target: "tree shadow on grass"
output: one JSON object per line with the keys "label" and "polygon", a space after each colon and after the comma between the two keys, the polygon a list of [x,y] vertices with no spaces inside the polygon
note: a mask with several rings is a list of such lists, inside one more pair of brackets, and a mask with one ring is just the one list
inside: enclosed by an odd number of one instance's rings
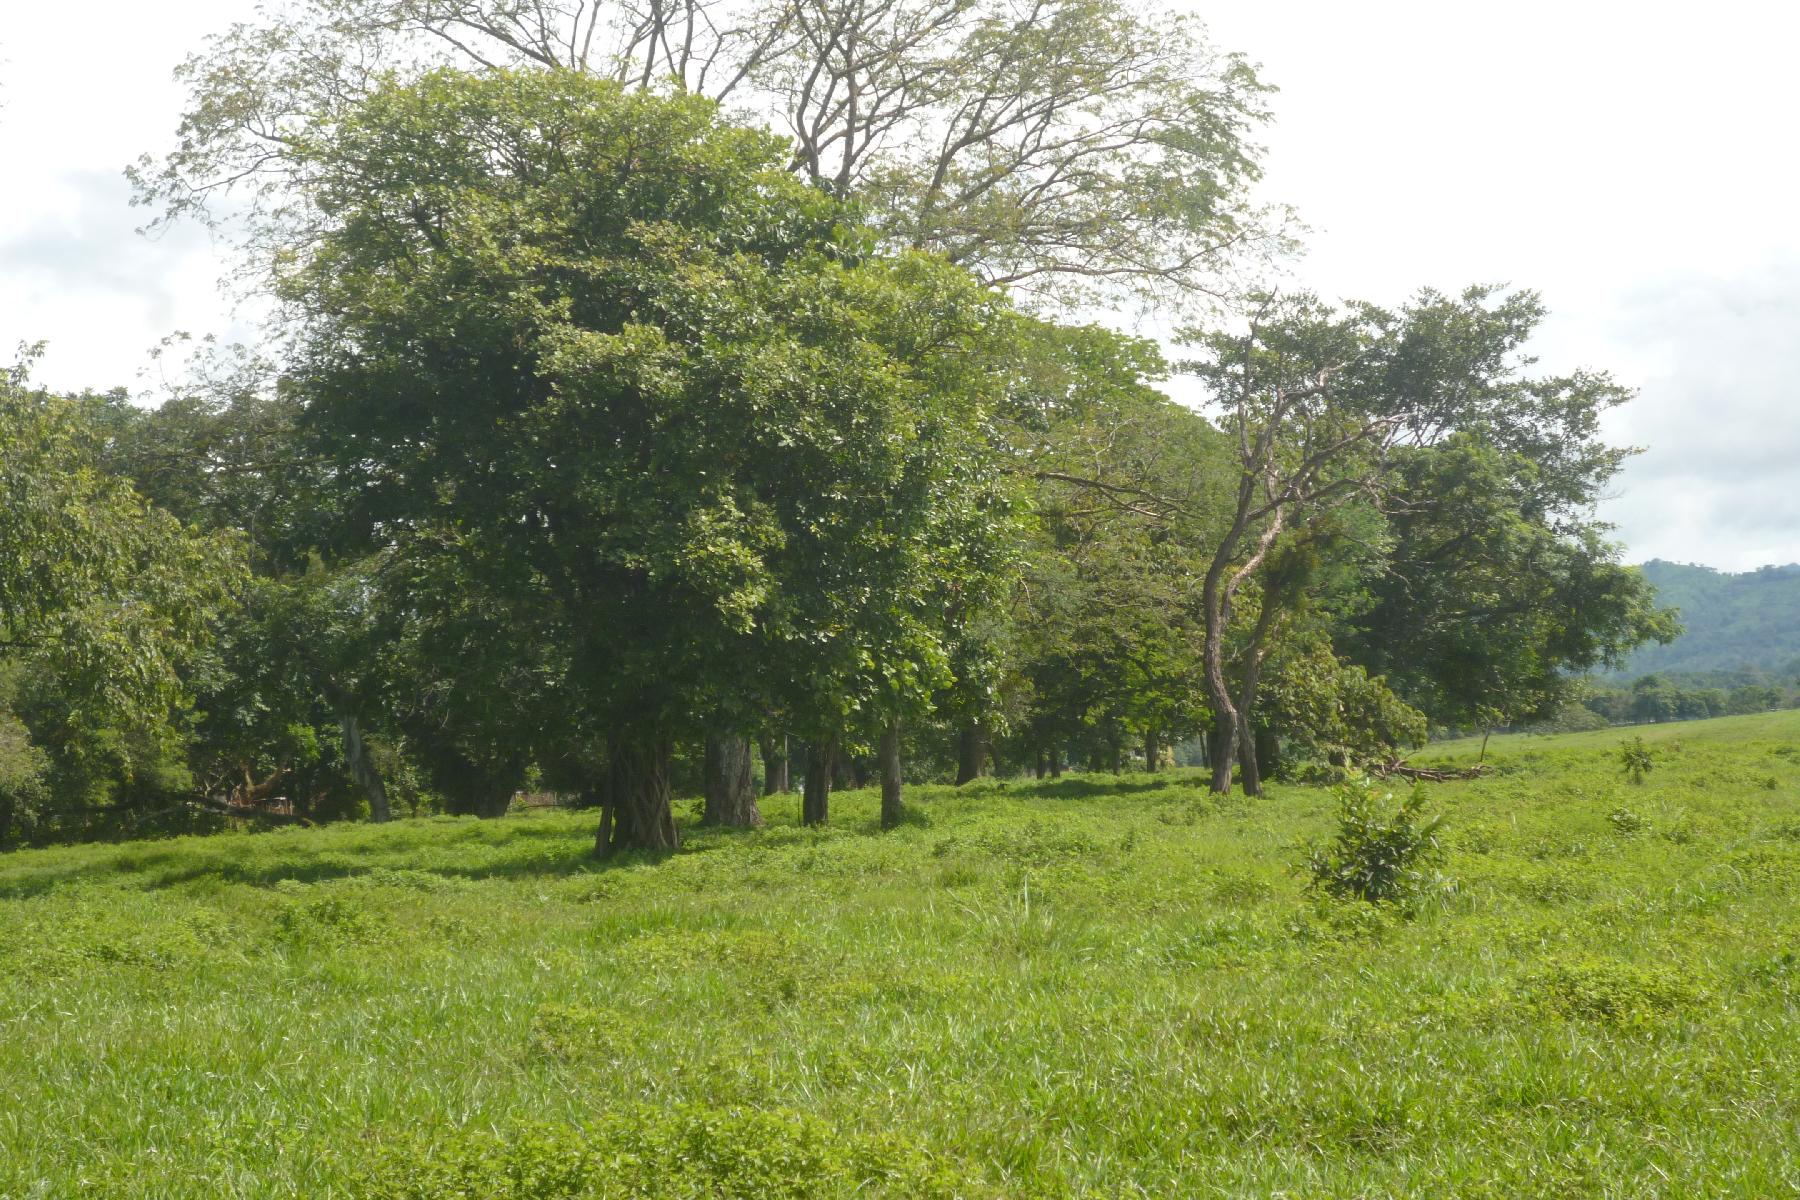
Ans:
{"label": "tree shadow on grass", "polygon": [[[505,820],[474,823],[447,836],[425,839],[414,836],[426,828],[401,819],[381,831],[394,834],[389,841],[375,835],[348,845],[318,844],[288,837],[252,835],[249,841],[233,838],[229,845],[202,838],[193,845],[150,850],[124,848],[111,855],[101,854],[77,863],[0,874],[0,899],[26,899],[68,886],[131,880],[138,890],[154,891],[207,882],[267,888],[286,882],[314,883],[353,878],[384,870],[402,870],[460,880],[558,878],[654,865],[677,853],[704,852],[709,846],[674,852],[631,851],[599,860],[592,855],[592,834],[560,823]],[[471,851],[486,848],[506,851],[489,861],[469,861]]]}

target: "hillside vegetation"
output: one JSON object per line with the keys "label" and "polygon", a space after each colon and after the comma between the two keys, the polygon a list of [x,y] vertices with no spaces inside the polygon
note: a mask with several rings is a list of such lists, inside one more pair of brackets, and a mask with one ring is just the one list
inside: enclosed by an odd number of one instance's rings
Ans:
{"label": "hillside vegetation", "polygon": [[1800,565],[1772,566],[1733,575],[1706,567],[1653,560],[1643,565],[1645,577],[1655,586],[1658,603],[1679,607],[1685,631],[1668,645],[1649,644],[1639,648],[1618,674],[1627,679],[1653,672],[1661,673],[1737,675],[1749,669],[1788,676],[1800,671]]}
{"label": "hillside vegetation", "polygon": [[[1331,830],[1332,792],[1277,784],[1263,800],[1209,797],[1196,776],[1093,776],[920,790],[902,827],[877,833],[875,793],[845,793],[830,828],[800,829],[794,802],[774,802],[762,832],[688,830],[681,853],[594,864],[585,814],[420,821],[19,852],[0,868],[0,1196],[697,1196],[1780,1195],[1800,1186],[1791,1119],[1800,1104],[1800,913],[1800,713],[1785,712],[1644,730],[1653,768],[1638,786],[1623,777],[1618,732],[1491,741],[1492,777],[1433,788],[1457,885],[1409,919],[1372,905],[1310,901],[1291,866]],[[1466,762],[1475,744],[1451,742],[1438,755]]]}

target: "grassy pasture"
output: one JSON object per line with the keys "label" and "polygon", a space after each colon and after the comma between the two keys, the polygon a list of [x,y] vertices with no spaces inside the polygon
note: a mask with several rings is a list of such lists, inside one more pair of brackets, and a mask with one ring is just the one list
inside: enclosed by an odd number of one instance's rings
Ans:
{"label": "grassy pasture", "polygon": [[[1552,738],[1494,737],[1489,779],[1435,786],[1458,888],[1408,922],[1359,905],[1315,905],[1291,867],[1332,825],[1329,792],[1278,785],[1264,801],[1212,802],[1195,775],[1100,777],[913,790],[911,823],[880,835],[873,793],[838,794],[830,830],[798,829],[797,800],[766,805],[771,827],[753,835],[692,831],[678,856],[599,867],[588,860],[589,818],[556,812],[489,823],[447,819],[23,852],[0,859],[0,1197],[529,1196],[1776,1196],[1800,1187],[1800,712]],[[1643,784],[1625,782],[1617,747],[1640,731],[1656,758]],[[1425,758],[1468,761],[1474,741],[1436,746]]]}

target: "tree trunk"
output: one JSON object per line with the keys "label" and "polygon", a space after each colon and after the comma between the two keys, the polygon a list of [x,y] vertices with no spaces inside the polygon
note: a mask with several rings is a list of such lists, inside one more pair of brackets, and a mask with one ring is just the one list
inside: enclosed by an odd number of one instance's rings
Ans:
{"label": "tree trunk", "polygon": [[1237,740],[1237,722],[1235,712],[1216,714],[1209,744],[1209,757],[1212,770],[1210,785],[1212,791],[1219,794],[1227,794],[1231,791],[1234,760],[1234,750]]}
{"label": "tree trunk", "polygon": [[827,823],[829,815],[829,799],[837,755],[838,737],[834,734],[827,741],[810,746],[804,782],[802,818],[804,825],[822,825]]}
{"label": "tree trunk", "polygon": [[1061,778],[1063,771],[1063,765],[1060,748],[1054,747],[1049,751],[1049,762],[1051,778]]}
{"label": "tree trunk", "polygon": [[371,822],[384,823],[391,819],[390,806],[383,782],[368,756],[357,718],[345,711],[339,714],[339,723],[345,757],[354,780],[364,791],[368,799]]}
{"label": "tree trunk", "polygon": [[879,745],[879,758],[881,782],[881,828],[892,829],[902,820],[902,783],[899,720],[890,720],[882,732]]}
{"label": "tree trunk", "polygon": [[981,722],[975,722],[963,729],[959,736],[958,774],[955,781],[958,786],[971,782],[984,774],[988,754],[986,729]]}
{"label": "tree trunk", "polygon": [[702,824],[745,829],[760,827],[763,822],[756,800],[749,739],[743,736],[734,734],[715,734],[707,738],[704,757],[704,804]]}
{"label": "tree trunk", "polygon": [[764,795],[768,796],[785,793],[790,790],[788,739],[785,733],[763,737],[759,742],[764,771]]}
{"label": "tree trunk", "polygon": [[1238,747],[1240,758],[1240,780],[1246,796],[1258,796],[1262,795],[1261,778],[1261,769],[1257,754],[1256,740],[1251,729],[1240,712],[1238,735]]}
{"label": "tree trunk", "polygon": [[1236,705],[1239,750],[1242,757],[1241,779],[1246,795],[1261,796],[1261,765],[1258,759],[1257,746],[1252,727],[1252,721],[1259,695],[1260,672],[1266,652],[1265,645],[1272,626],[1275,608],[1266,598],[1252,630],[1243,660],[1241,688]]}
{"label": "tree trunk", "polygon": [[1046,755],[1044,749],[1040,748],[1035,751],[1034,775],[1036,779],[1041,780],[1046,777]]}
{"label": "tree trunk", "polygon": [[1274,730],[1264,726],[1257,726],[1253,734],[1259,777],[1271,777],[1277,775],[1281,768],[1279,739]]}
{"label": "tree trunk", "polygon": [[608,739],[608,784],[595,851],[602,858],[624,850],[673,850],[679,848],[679,836],[674,823],[669,775],[671,750],[667,742],[652,739],[617,736]]}
{"label": "tree trunk", "polygon": [[1162,745],[1158,730],[1151,729],[1146,731],[1144,741],[1144,746],[1146,770],[1152,772],[1161,771]]}

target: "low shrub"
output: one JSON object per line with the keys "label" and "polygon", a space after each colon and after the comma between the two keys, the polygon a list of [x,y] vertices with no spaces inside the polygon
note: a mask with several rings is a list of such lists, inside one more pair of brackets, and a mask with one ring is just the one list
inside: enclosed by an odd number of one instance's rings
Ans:
{"label": "low shrub", "polygon": [[1428,812],[1424,790],[1416,787],[1402,800],[1364,776],[1347,781],[1334,790],[1338,807],[1338,833],[1330,845],[1311,849],[1304,863],[1309,891],[1340,900],[1358,900],[1376,904],[1408,904],[1444,887],[1447,882],[1437,870],[1445,855],[1440,836],[1443,816]]}

